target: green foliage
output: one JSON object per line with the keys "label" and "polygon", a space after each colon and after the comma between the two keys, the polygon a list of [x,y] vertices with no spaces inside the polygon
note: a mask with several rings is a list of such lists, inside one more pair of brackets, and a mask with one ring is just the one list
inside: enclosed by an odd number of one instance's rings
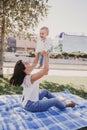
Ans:
{"label": "green foliage", "polygon": [[35,57],[35,53],[31,51],[29,54],[29,57]]}
{"label": "green foliage", "polygon": [[73,59],[78,58],[87,58],[87,54],[86,53],[74,52],[69,53],[67,52],[61,52],[63,53],[58,53],[54,54],[56,53],[51,53],[50,56],[50,58],[57,58],[55,59],[59,58],[63,59],[62,58],[66,59],[73,58]]}
{"label": "green foliage", "polygon": [[48,0],[0,0],[0,24],[2,28],[2,21],[4,17],[5,19],[5,32],[7,33],[11,32],[15,32],[17,33],[22,31],[27,35],[28,35],[27,33],[33,29],[34,29],[34,28],[40,21],[44,16],[47,16],[48,10],[48,4],[47,6]]}

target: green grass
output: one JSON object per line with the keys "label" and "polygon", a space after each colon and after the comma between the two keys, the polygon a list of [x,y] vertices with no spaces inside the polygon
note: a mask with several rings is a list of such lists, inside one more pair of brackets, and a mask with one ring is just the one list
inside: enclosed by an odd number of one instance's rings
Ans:
{"label": "green grass", "polygon": [[[62,91],[66,89],[70,90],[71,93],[75,94],[87,99],[87,92],[83,89],[81,87],[77,89],[78,88],[75,88],[71,85],[67,84],[67,85],[60,84],[57,82],[53,82],[52,80],[48,81],[50,80],[46,80],[43,78],[42,80],[41,78],[40,88],[42,89],[43,88],[47,89],[52,92],[57,92]],[[13,94],[21,94],[22,92],[22,87],[18,86],[17,87],[10,85],[9,86],[8,79],[6,78],[1,78],[0,81],[0,95]]]}
{"label": "green grass", "polygon": [[82,77],[84,76],[80,77],[82,76],[45,76],[41,79],[41,83],[42,82],[45,80],[49,82],[58,83],[60,85],[62,85],[67,86],[67,85],[71,86],[76,89],[79,90],[77,89],[82,89],[87,92],[87,77]]}
{"label": "green grass", "polygon": [[11,85],[9,85],[8,80],[7,78],[0,78],[0,95],[4,95],[13,94],[13,95],[16,94],[21,94],[22,90],[22,87],[18,87],[20,86],[16,87]]}

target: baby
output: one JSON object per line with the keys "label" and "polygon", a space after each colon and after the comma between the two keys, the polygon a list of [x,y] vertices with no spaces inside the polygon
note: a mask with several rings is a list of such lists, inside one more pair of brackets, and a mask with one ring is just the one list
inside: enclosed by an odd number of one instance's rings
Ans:
{"label": "baby", "polygon": [[38,68],[42,67],[43,65],[43,55],[42,57],[41,53],[43,50],[48,52],[48,59],[49,57],[49,52],[51,51],[52,47],[52,42],[50,38],[48,38],[49,32],[49,31],[48,27],[45,27],[45,26],[41,28],[40,31],[40,36],[37,40],[36,53],[37,54],[39,54],[39,64]]}

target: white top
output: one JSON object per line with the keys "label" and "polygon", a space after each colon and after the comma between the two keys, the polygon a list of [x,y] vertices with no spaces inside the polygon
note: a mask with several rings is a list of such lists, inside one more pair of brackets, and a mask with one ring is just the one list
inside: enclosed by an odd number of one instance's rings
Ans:
{"label": "white top", "polygon": [[48,38],[44,41],[43,41],[39,38],[38,37],[36,48],[36,53],[38,53],[42,51],[42,50],[49,51],[51,50],[52,46],[52,40],[49,38]]}
{"label": "white top", "polygon": [[21,86],[23,87],[23,94],[22,101],[22,105],[25,106],[28,100],[33,101],[38,101],[39,99],[39,83],[40,82],[36,81],[32,84],[30,80],[31,75],[26,75],[23,82]]}

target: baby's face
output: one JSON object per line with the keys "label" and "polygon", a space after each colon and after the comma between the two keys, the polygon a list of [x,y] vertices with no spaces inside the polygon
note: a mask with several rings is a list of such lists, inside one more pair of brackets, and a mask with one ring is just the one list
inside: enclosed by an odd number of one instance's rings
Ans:
{"label": "baby's face", "polygon": [[40,32],[40,36],[41,40],[45,40],[47,38],[48,34],[47,30],[45,29],[41,29]]}

